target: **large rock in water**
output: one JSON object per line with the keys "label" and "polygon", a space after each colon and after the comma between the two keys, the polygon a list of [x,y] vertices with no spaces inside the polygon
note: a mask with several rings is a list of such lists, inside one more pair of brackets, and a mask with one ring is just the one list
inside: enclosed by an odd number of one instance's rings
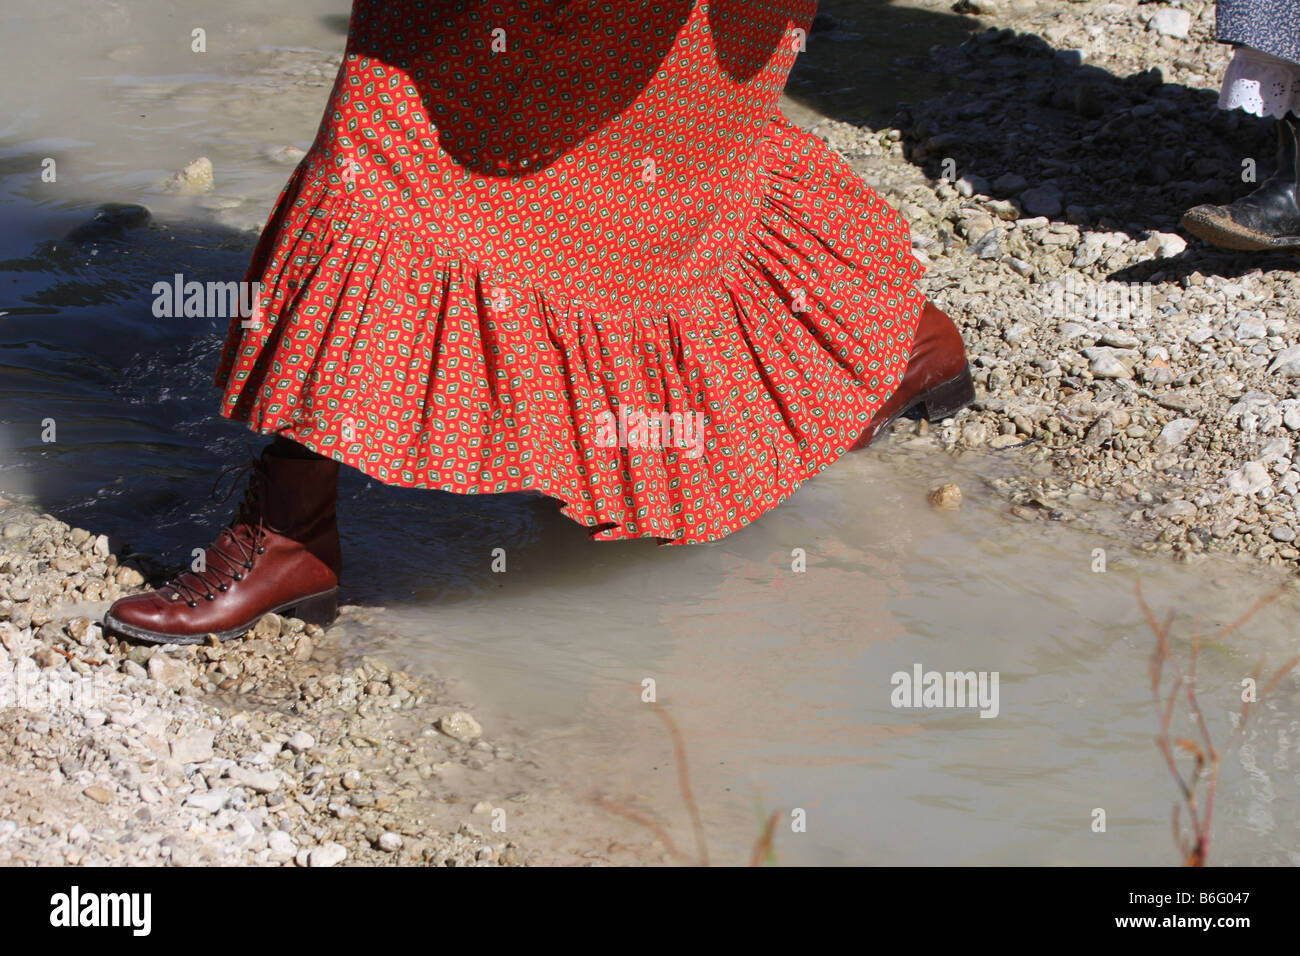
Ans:
{"label": "large rock in water", "polygon": [[463,712],[455,712],[441,718],[438,722],[438,728],[443,733],[462,743],[471,744],[482,736],[482,728],[470,714]]}
{"label": "large rock in water", "polygon": [[211,161],[206,157],[199,157],[183,167],[164,183],[164,188],[171,192],[188,195],[195,195],[210,192],[214,186],[214,170]]}
{"label": "large rock in water", "polygon": [[75,228],[65,237],[67,241],[81,243],[92,242],[120,238],[128,229],[142,227],[151,221],[151,213],[146,207],[136,204],[107,203],[98,207],[92,218],[87,222]]}

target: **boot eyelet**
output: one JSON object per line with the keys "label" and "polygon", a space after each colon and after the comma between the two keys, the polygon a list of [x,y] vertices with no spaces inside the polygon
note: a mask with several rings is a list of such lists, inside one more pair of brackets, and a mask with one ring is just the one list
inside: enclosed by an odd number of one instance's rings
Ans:
{"label": "boot eyelet", "polygon": [[232,576],[235,581],[241,581],[244,575],[241,574],[237,573]]}
{"label": "boot eyelet", "polygon": [[187,603],[188,607],[193,608],[197,607],[197,602],[190,600],[192,601],[187,601]]}
{"label": "boot eyelet", "polygon": [[253,568],[253,563],[251,560],[245,562],[244,565],[245,569],[250,570]]}
{"label": "boot eyelet", "polygon": [[265,553],[265,549],[263,546],[259,546],[256,551],[257,554],[261,554]]}
{"label": "boot eyelet", "polygon": [[205,600],[211,601],[215,599],[215,595],[210,592],[205,595]]}
{"label": "boot eyelet", "polygon": [[223,593],[228,591],[228,585],[223,584],[219,586],[218,591]]}

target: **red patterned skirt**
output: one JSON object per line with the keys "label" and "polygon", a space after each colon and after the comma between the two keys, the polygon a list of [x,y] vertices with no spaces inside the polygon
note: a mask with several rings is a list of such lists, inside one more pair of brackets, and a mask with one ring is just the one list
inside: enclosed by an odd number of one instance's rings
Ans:
{"label": "red patterned skirt", "polygon": [[678,2],[355,0],[345,57],[316,141],[281,193],[246,276],[262,285],[258,312],[232,323],[216,379],[224,394],[222,413],[264,433],[278,433],[389,484],[476,494],[534,489],[562,501],[565,513],[605,540],[650,536],[681,544],[714,540],[751,522],[845,452],[901,380],[924,301],[906,223],[823,144],[781,118],[776,103],[814,12],[813,0]]}

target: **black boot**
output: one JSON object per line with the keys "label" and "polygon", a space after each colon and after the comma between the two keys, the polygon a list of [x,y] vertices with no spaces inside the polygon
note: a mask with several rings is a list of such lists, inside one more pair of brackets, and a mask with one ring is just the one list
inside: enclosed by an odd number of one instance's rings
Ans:
{"label": "black boot", "polygon": [[1231,249],[1256,251],[1265,250],[1300,251],[1300,205],[1297,198],[1297,188],[1300,177],[1300,122],[1294,114],[1289,113],[1276,123],[1279,138],[1276,171],[1252,193],[1226,206],[1200,205],[1186,212],[1182,219],[1182,227],[1211,244]]}

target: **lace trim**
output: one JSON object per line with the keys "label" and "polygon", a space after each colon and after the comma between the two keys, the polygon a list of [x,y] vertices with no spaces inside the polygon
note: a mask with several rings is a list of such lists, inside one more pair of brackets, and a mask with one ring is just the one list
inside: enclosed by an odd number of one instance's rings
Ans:
{"label": "lace trim", "polygon": [[1241,109],[1255,116],[1281,119],[1289,111],[1300,113],[1300,66],[1249,47],[1239,47],[1225,73],[1218,104],[1220,109]]}

